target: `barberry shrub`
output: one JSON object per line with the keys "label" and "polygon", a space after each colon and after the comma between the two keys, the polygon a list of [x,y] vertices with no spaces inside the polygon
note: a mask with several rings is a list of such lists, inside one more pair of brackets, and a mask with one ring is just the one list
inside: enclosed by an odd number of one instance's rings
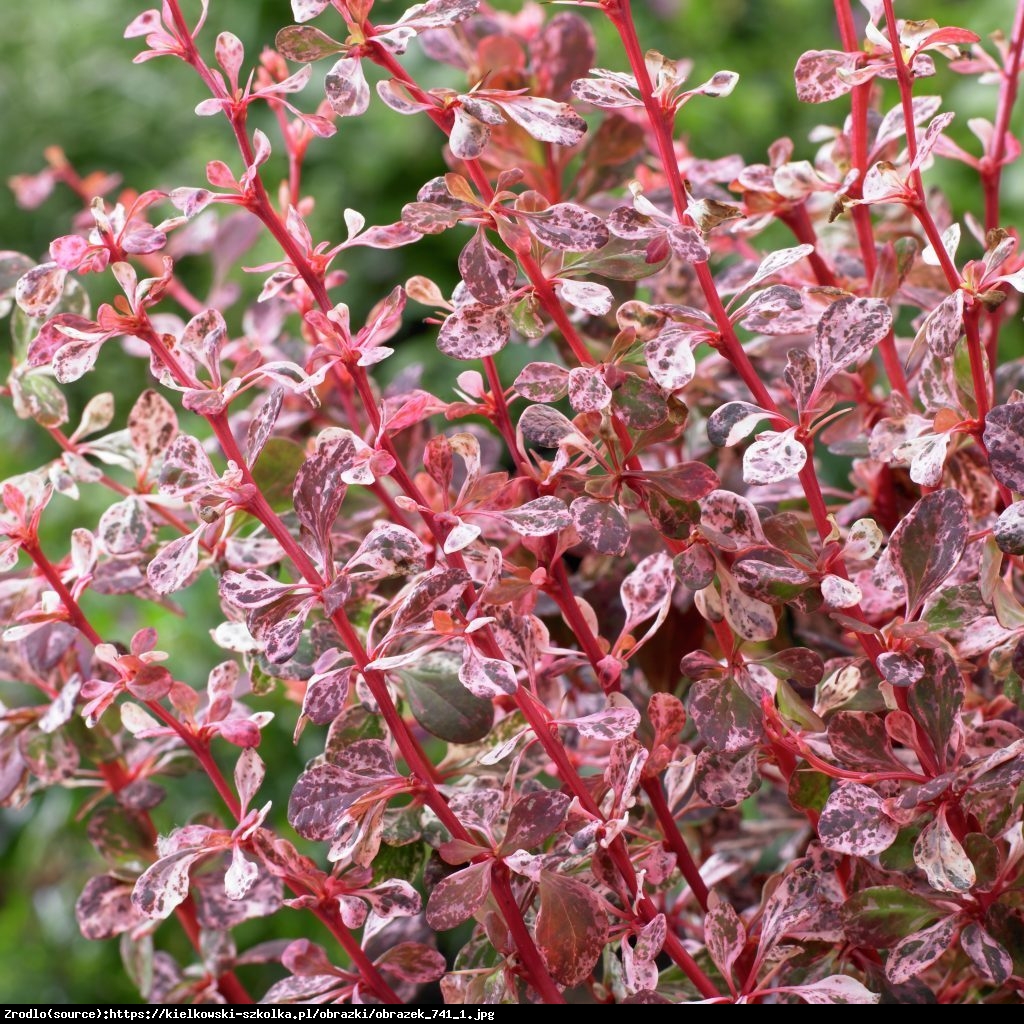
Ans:
{"label": "barberry shrub", "polygon": [[[475,0],[432,0],[376,20],[373,0],[291,0],[292,20],[255,62],[206,1],[195,12],[167,0],[126,27],[169,78],[195,73],[209,92],[195,114],[222,119],[234,151],[181,188],[120,193],[105,173],[81,177],[55,149],[44,171],[11,181],[21,205],[35,207],[60,183],[80,196],[85,213],[42,261],[8,251],[0,262],[14,355],[4,395],[61,446],[60,458],[2,484],[2,674],[11,681],[0,718],[0,798],[18,807],[49,786],[92,786],[87,832],[102,861],[74,908],[86,939],[119,939],[127,971],[150,1002],[376,1002],[1016,1002],[1024,985],[1022,834],[1024,623],[1024,396],[1011,347],[1024,276],[1016,232],[1001,221],[1000,185],[1021,148],[1010,129],[1024,48],[1024,2],[1008,35],[982,42],[970,29],[899,19],[892,0],[835,1],[841,48],[805,52],[794,69],[796,93],[832,122],[804,145],[780,138],[762,163],[704,158],[682,136],[688,104],[725,103],[738,75],[723,69],[693,84],[690,63],[644,47],[627,0],[496,11]],[[437,126],[437,175],[395,205],[397,221],[370,226],[355,209],[336,210],[334,237],[315,238],[301,172],[311,147],[343,147],[344,125],[374,104]],[[221,621],[196,623],[224,653],[205,679],[185,678],[150,624],[123,642],[96,629],[85,595],[142,618],[203,578],[217,580]],[[458,285],[449,292],[424,272],[382,291],[365,320],[346,305],[345,268],[365,249],[410,248],[438,233],[456,237]],[[991,85],[994,112],[959,135],[936,87],[961,74]],[[428,391],[416,365],[388,374],[394,343],[430,331],[449,378]],[[43,546],[48,509],[88,491],[107,495],[103,513]],[[966,164],[977,183],[978,207],[959,214],[926,180],[946,160]],[[127,408],[116,408],[103,377],[145,359],[152,382]],[[273,703],[312,758],[259,752]],[[234,930],[274,914],[277,938],[246,945]],[[205,297],[178,270],[205,257],[215,266]],[[261,232],[277,243],[278,259],[253,268],[245,255]],[[185,964],[165,948],[174,917],[196,950]],[[439,66],[424,83],[402,61],[409,46]],[[208,795],[185,816],[169,795],[185,784]],[[265,276],[258,300],[242,309],[241,271]],[[88,285],[99,274],[118,297],[92,311]],[[596,54],[596,21],[613,29],[619,57]],[[70,429],[65,385],[90,397]],[[286,808],[260,793],[285,786]]]}

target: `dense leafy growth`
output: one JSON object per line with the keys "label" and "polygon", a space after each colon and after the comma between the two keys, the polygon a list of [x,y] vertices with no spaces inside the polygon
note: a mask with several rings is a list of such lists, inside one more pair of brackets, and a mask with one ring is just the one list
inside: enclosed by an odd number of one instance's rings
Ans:
{"label": "dense leafy growth", "polygon": [[[88,833],[104,862],[75,907],[86,939],[120,938],[126,967],[145,999],[157,1002],[740,1003],[1016,1002],[1024,988],[1022,786],[1024,782],[1024,403],[1019,365],[999,349],[1024,289],[1024,259],[999,210],[1003,171],[1020,153],[1010,127],[1024,47],[1024,2],[1009,36],[984,43],[968,29],[898,18],[892,0],[836,1],[841,48],[805,52],[795,67],[796,94],[831,120],[806,158],[781,138],[760,164],[699,158],[679,138],[685,104],[722,102],[738,83],[727,69],[692,84],[689,64],[643,48],[627,0],[501,13],[475,0],[432,0],[374,19],[373,0],[291,0],[292,20],[255,62],[210,11],[167,0],[127,26],[141,62],[172,57],[209,89],[195,114],[225,119],[237,150],[179,189],[119,193],[113,177],[80,178],[54,149],[47,169],[12,181],[21,205],[37,206],[57,183],[76,190],[85,211],[42,264],[15,252],[0,253],[0,294],[14,340],[8,399],[61,445],[61,458],[2,483],[2,675],[13,683],[0,713],[0,800],[17,807],[48,786],[94,786]],[[314,238],[301,174],[308,147],[338,145],[338,129],[374,104],[435,123],[444,158],[393,223],[370,226],[356,210],[337,211],[337,237]],[[223,619],[207,625],[224,658],[201,680],[181,678],[152,626],[121,642],[96,630],[84,597],[163,607],[202,577],[216,578]],[[449,295],[426,273],[384,291],[361,324],[344,301],[345,262],[451,231],[459,238],[458,285]],[[960,74],[997,84],[994,120],[973,117],[964,149],[931,82]],[[447,387],[428,390],[415,367],[388,374],[388,361],[411,323],[426,319],[452,372]],[[49,504],[76,500],[84,487],[108,495],[105,512],[73,530],[56,556],[39,541]],[[259,753],[274,688],[294,711],[296,743],[318,737],[312,761]],[[980,208],[960,218],[924,177],[950,159],[978,173]],[[101,385],[120,361],[142,358],[153,381],[126,410]],[[195,771],[210,799],[188,820],[167,820],[165,795]],[[608,19],[630,70],[601,68],[590,19]],[[235,928],[277,914],[293,939],[245,945]],[[197,295],[178,267],[206,257],[217,267],[209,294]],[[173,917],[196,949],[182,964],[160,942]],[[259,301],[243,309],[230,269],[263,275]],[[412,45],[443,68],[424,85],[401,62]],[[245,256],[262,231],[278,243],[279,259],[253,267]],[[93,309],[87,285],[105,274],[118,297]],[[91,396],[77,425],[69,422],[68,384]],[[270,777],[290,790],[286,808],[260,795]],[[275,137],[249,123],[253,106],[272,111]],[[324,100],[312,98],[313,65],[324,68]],[[306,938],[312,914],[331,945]]]}

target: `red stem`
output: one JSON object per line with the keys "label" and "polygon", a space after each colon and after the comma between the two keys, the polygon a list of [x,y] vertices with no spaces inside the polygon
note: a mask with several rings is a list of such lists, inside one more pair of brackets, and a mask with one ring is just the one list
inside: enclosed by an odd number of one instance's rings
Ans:
{"label": "red stem", "polygon": [[491,891],[504,917],[530,983],[536,988],[544,1004],[565,1004],[566,1000],[551,977],[543,960],[524,921],[522,910],[514,897],[508,869],[502,861],[495,861],[491,870]]}
{"label": "red stem", "polygon": [[1019,0],[1016,10],[1009,51],[1009,61],[1004,70],[1001,84],[994,129],[986,155],[982,160],[980,170],[985,200],[985,224],[987,232],[999,226],[999,207],[1001,178],[1005,160],[1011,115],[1017,98],[1024,46],[1024,0]]}
{"label": "red stem", "polygon": [[703,912],[707,914],[709,893],[697,866],[682,836],[666,799],[661,782],[658,778],[647,778],[641,783],[650,800],[669,847],[676,856],[677,865],[689,885]]}

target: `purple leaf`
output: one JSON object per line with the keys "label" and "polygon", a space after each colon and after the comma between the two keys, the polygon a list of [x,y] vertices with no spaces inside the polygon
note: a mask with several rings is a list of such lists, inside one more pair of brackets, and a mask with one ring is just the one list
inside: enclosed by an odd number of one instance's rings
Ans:
{"label": "purple leaf", "polygon": [[1024,492],[1024,402],[995,406],[986,416],[983,440],[989,454],[989,463],[993,476],[1006,487],[1015,492]]}
{"label": "purple leaf", "polygon": [[334,112],[341,117],[360,116],[368,110],[370,97],[369,87],[362,70],[361,60],[357,58],[343,57],[337,61],[328,73],[325,80],[325,94]]}
{"label": "purple leaf", "polygon": [[511,335],[511,323],[507,310],[500,306],[491,307],[475,303],[469,303],[448,316],[443,323],[438,335],[437,346],[441,352],[453,358],[467,360],[493,356],[505,347]]}
{"label": "purple leaf", "polygon": [[410,917],[420,913],[422,901],[420,895],[409,882],[395,878],[381,883],[370,889],[364,890],[362,894],[378,917],[385,920],[398,917]]}
{"label": "purple leaf", "polygon": [[[327,763],[316,765],[302,774],[293,789],[288,805],[288,820],[300,835],[315,841],[333,840],[341,819],[357,800],[369,798],[378,790],[399,778],[381,741],[361,740],[350,745],[344,753],[350,760],[345,764]],[[363,752],[372,758],[368,763],[361,763]]]}
{"label": "purple leaf", "polygon": [[612,502],[605,502],[587,497],[578,497],[572,503],[569,510],[581,541],[600,553],[608,555],[623,555],[627,549],[630,536],[630,527],[625,513],[620,506]]}
{"label": "purple leaf", "polygon": [[958,491],[948,488],[924,496],[899,523],[890,538],[889,549],[895,567],[906,588],[906,605],[909,615],[913,614],[937,586],[942,583],[958,564],[966,546],[969,526],[967,503]]}
{"label": "purple leaf", "polygon": [[308,685],[303,699],[302,714],[317,725],[326,725],[331,723],[341,714],[348,696],[351,679],[351,666],[314,677]]}
{"label": "purple leaf", "polygon": [[490,888],[492,861],[488,860],[464,868],[448,876],[436,885],[430,894],[426,908],[426,921],[436,931],[445,931],[454,927],[477,912],[487,898]]}
{"label": "purple leaf", "polygon": [[538,846],[559,829],[565,820],[571,798],[561,792],[545,790],[527,794],[516,801],[511,808],[504,838],[499,849],[499,856],[505,856],[518,850],[529,850]]}
{"label": "purple leaf", "polygon": [[508,299],[516,280],[517,272],[515,264],[489,241],[483,228],[478,228],[473,237],[460,253],[458,264],[460,273],[469,291],[478,302],[486,307],[500,306]]}
{"label": "purple leaf", "polygon": [[966,685],[954,658],[942,648],[921,649],[917,655],[923,671],[922,677],[913,683],[908,694],[908,710],[930,739],[940,763],[940,767],[947,767],[965,699]]}
{"label": "purple leaf", "polygon": [[296,476],[293,493],[295,512],[301,524],[312,534],[325,561],[331,551],[330,532],[347,490],[347,485],[342,478],[344,472],[353,465],[356,452],[353,437],[340,433],[321,440],[312,456],[303,463]]}
{"label": "purple leaf", "polygon": [[595,39],[587,22],[576,13],[562,12],[550,19],[530,42],[531,64],[539,81],[539,90],[542,95],[560,99],[566,98],[570,93],[573,80],[585,76],[594,62],[595,52]]}
{"label": "purple leaf", "polygon": [[882,718],[878,716],[861,712],[837,712],[828,718],[828,739],[834,755],[847,768],[864,771],[894,771],[905,770],[905,766],[896,755]]}
{"label": "purple leaf", "polygon": [[874,856],[889,848],[898,834],[898,825],[884,813],[882,799],[874,790],[858,783],[844,783],[829,796],[819,820],[818,833],[824,847],[834,852],[864,857]]}
{"label": "purple leaf", "polygon": [[536,941],[552,976],[558,983],[571,987],[586,980],[595,967],[607,940],[608,926],[601,899],[588,885],[574,878],[545,870],[540,877],[540,906],[536,926]]}

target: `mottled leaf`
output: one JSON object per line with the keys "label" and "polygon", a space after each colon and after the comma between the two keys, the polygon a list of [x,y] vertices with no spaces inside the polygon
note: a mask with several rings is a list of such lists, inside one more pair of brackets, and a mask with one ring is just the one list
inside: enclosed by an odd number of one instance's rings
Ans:
{"label": "mottled leaf", "polygon": [[819,980],[797,986],[787,987],[782,990],[796,995],[807,1003],[822,1005],[847,1004],[877,1004],[881,998],[880,994],[873,993],[859,981],[851,977],[843,975],[831,975]]}
{"label": "mottled leaf", "polygon": [[918,651],[916,656],[923,668],[923,676],[913,684],[908,694],[908,709],[930,740],[942,767],[948,767],[950,754],[949,748],[959,722],[966,691],[964,679],[953,657],[943,649],[937,647]]}
{"label": "mottled leaf", "polygon": [[587,497],[578,497],[571,503],[569,511],[581,541],[600,553],[608,555],[623,555],[627,549],[630,536],[629,522],[623,509],[613,502],[600,501]]}
{"label": "mottled leaf", "polygon": [[173,540],[163,547],[147,566],[146,574],[149,583],[159,594],[168,594],[179,590],[188,583],[199,562],[199,554],[201,529]]}
{"label": "mottled leaf", "polygon": [[808,103],[820,103],[848,94],[854,86],[843,73],[852,72],[858,66],[858,54],[832,50],[811,50],[802,54],[796,65],[794,74],[798,99]]}
{"label": "mottled leaf", "polygon": [[441,880],[430,893],[426,908],[426,921],[436,931],[445,931],[454,927],[477,912],[486,900],[490,887],[492,862],[488,860],[461,869]]}
{"label": "mottled leaf", "polygon": [[1018,501],[1008,506],[1000,515],[993,528],[993,535],[1000,550],[1006,554],[1015,555],[1024,555],[1024,501]]}
{"label": "mottled leaf", "polygon": [[998,942],[977,922],[970,922],[961,931],[959,939],[961,947],[981,973],[997,986],[1004,984],[1014,972],[1012,959],[1006,949]]}
{"label": "mottled leaf", "polygon": [[492,307],[501,305],[507,300],[515,283],[517,272],[515,264],[489,241],[484,230],[480,227],[461,252],[458,260],[459,270],[465,285],[476,300],[484,306]]}
{"label": "mottled leaf", "polygon": [[556,791],[545,790],[527,794],[516,801],[511,808],[504,838],[499,849],[500,856],[520,850],[530,850],[540,845],[562,825],[565,820],[571,799],[566,794]]}
{"label": "mottled leaf", "polygon": [[732,401],[720,406],[710,415],[707,425],[708,440],[717,447],[730,447],[749,435],[760,421],[773,418],[769,413],[748,402]]}
{"label": "mottled leaf", "polygon": [[901,521],[891,535],[889,548],[896,568],[906,588],[906,606],[909,612],[916,610],[920,604],[956,567],[966,546],[968,533],[968,509],[964,498],[958,491],[948,488],[930,493],[920,500]]}
{"label": "mottled leaf", "polygon": [[494,514],[503,521],[509,524],[513,530],[524,536],[545,536],[561,531],[572,524],[572,518],[562,499],[552,496],[548,496],[531,500],[514,509],[506,509]]}
{"label": "mottled leaf", "polygon": [[999,405],[990,410],[986,417],[983,439],[989,454],[989,462],[992,473],[999,482],[1011,490],[1019,493],[1024,492],[1024,401],[1011,404]]}
{"label": "mottled leaf", "polygon": [[511,324],[507,310],[500,306],[491,307],[475,303],[469,303],[448,316],[443,323],[438,335],[437,346],[442,353],[456,359],[476,359],[494,355],[506,346],[511,334]]}
{"label": "mottled leaf", "polygon": [[743,475],[745,482],[753,484],[765,484],[776,483],[795,478],[803,468],[807,459],[807,448],[796,439],[796,426],[780,432],[769,431],[759,434],[754,442],[748,446],[743,456]]}
{"label": "mottled leaf", "polygon": [[559,983],[570,987],[579,984],[589,977],[597,963],[607,939],[608,925],[602,902],[594,890],[577,879],[546,870],[541,873],[539,892],[540,906],[536,926],[536,941],[552,976]]}
{"label": "mottled leaf", "polygon": [[557,250],[580,252],[598,250],[607,243],[609,236],[608,228],[599,217],[580,206],[569,203],[558,203],[544,210],[530,215],[527,221],[528,230],[543,244]]}
{"label": "mottled leaf", "polygon": [[893,984],[902,984],[918,976],[928,967],[950,949],[958,922],[957,915],[952,915],[944,918],[928,928],[914,933],[904,938],[890,950],[886,963],[886,975]]}
{"label": "mottled leaf", "polygon": [[689,691],[688,712],[702,739],[714,750],[724,752],[737,752],[747,750],[759,743],[763,734],[761,710],[731,678],[707,678],[696,681]]}
{"label": "mottled leaf", "polygon": [[873,856],[886,850],[894,841],[898,833],[898,826],[884,813],[882,798],[872,789],[858,783],[844,783],[829,796],[818,823],[818,833],[824,847],[835,852],[864,857]]}
{"label": "mottled leaf", "polygon": [[914,845],[914,861],[925,874],[931,887],[944,893],[961,893],[969,891],[976,882],[975,868],[946,821],[945,804],[940,804],[932,821],[923,829]]}
{"label": "mottled leaf", "polygon": [[845,297],[831,304],[822,316],[818,324],[813,349],[818,368],[816,389],[820,389],[839,372],[852,365],[859,366],[870,357],[876,346],[888,333],[892,326],[892,314],[887,301],[880,299]]}
{"label": "mottled leaf", "polygon": [[669,391],[675,391],[687,385],[693,378],[696,371],[696,365],[692,350],[693,333],[673,327],[667,327],[644,345],[644,355],[652,377],[659,385]]}

